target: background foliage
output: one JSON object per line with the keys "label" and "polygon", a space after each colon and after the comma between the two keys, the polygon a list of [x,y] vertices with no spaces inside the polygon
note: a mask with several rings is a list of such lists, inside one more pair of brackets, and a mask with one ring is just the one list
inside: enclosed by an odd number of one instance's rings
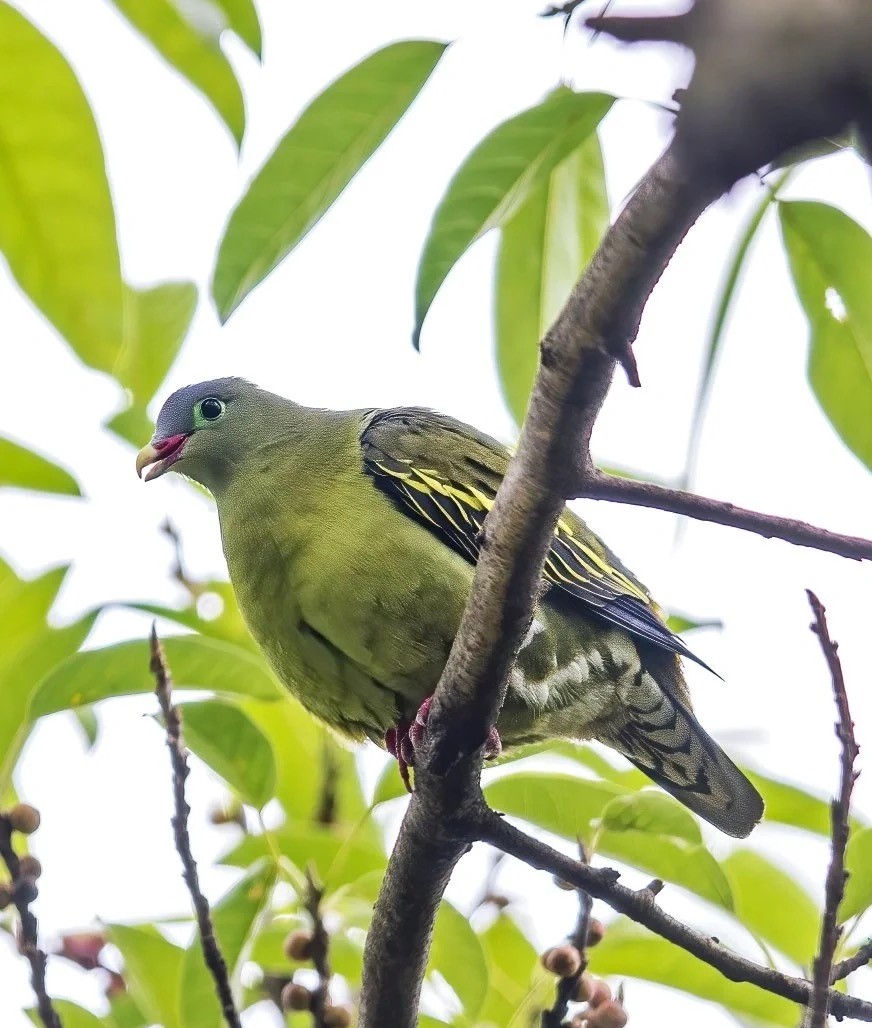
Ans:
{"label": "background foliage", "polygon": [[[451,121],[415,99],[450,71],[443,39],[400,39],[369,53],[363,44],[354,65],[307,98],[226,210],[226,223],[205,233],[215,257],[208,292],[192,281],[170,279],[142,285],[127,280],[104,148],[112,136],[96,122],[81,76],[64,55],[64,38],[49,39],[26,8],[0,3],[0,251],[21,290],[81,364],[115,381],[122,404],[93,434],[108,432],[138,447],[150,434],[149,417],[196,318],[239,318],[251,295],[313,230],[380,146],[388,151],[381,166],[401,188],[414,188],[416,166],[390,167],[391,132],[400,120],[418,121],[423,140],[451,133]],[[167,640],[167,655],[184,702],[189,749],[225,784],[229,842],[218,863],[237,871],[214,910],[218,932],[243,1004],[270,1023],[280,1016],[265,997],[293,972],[281,948],[288,931],[306,922],[300,903],[304,871],[311,865],[325,886],[336,996],[353,998],[359,983],[363,940],[403,793],[390,763],[379,775],[335,741],[278,687],[243,628],[227,582],[186,575],[180,558],[176,575],[180,604],[171,608],[133,597],[123,605],[188,633]],[[479,238],[498,236],[492,288],[495,366],[505,405],[520,424],[536,365],[536,344],[583,269],[615,209],[607,188],[600,124],[616,103],[614,95],[543,81],[540,101],[505,118],[471,147],[444,187],[419,253],[411,345],[418,346],[454,267]],[[819,897],[784,863],[750,842],[724,851],[686,810],[595,747],[562,743],[540,753],[514,753],[491,774],[486,792],[492,805],[572,845],[580,836],[596,861],[617,862],[676,886],[698,923],[723,926],[736,947],[788,969],[808,966],[819,926]],[[703,370],[695,395],[680,397],[693,419],[687,462],[675,477],[691,483],[727,324],[757,233],[774,220],[780,230],[784,263],[809,326],[807,384],[843,445],[872,469],[872,240],[864,227],[834,204],[840,198],[790,200],[783,194],[799,168],[768,173],[743,223],[733,210],[734,251],[723,255],[723,285],[713,298],[709,338],[694,341]],[[18,757],[41,719],[72,711],[91,746],[99,733],[101,703],[153,689],[143,635],[102,645],[88,634],[118,598],[113,596],[61,626],[50,616],[67,569],[26,577],[15,571],[15,544],[0,528],[0,543],[12,562],[0,564],[0,794],[14,798]],[[441,910],[431,961],[425,1023],[522,1028],[549,1002],[554,983],[539,966],[537,937],[521,902],[506,908],[489,900]],[[88,985],[81,1003],[64,1000],[60,1011],[68,1028],[217,1028],[221,1017],[185,912],[155,921],[144,909],[138,922],[106,924],[103,963],[123,976],[126,989],[100,969],[88,972],[108,994]],[[259,100],[245,104],[236,69],[271,45],[252,0],[109,1],[159,56],[209,101],[197,119],[220,118],[234,147],[242,144]],[[742,1024],[794,1025],[797,1014],[791,1003],[726,980],[688,955],[618,918],[591,956],[594,973],[658,982],[713,1003]],[[82,498],[74,468],[62,467],[21,438],[0,438],[0,487]],[[791,785],[772,771],[753,775],[767,803],[767,825],[789,826],[801,838],[825,837],[829,826],[824,794]],[[848,853],[852,876],[842,914],[856,919],[839,955],[856,948],[859,921],[872,902],[872,829],[859,814]],[[193,148],[201,125],[194,118],[183,127]],[[801,347],[793,346],[785,362],[801,362]],[[684,617],[676,626],[693,631],[698,621]],[[336,232],[353,233],[356,225],[339,221]],[[19,383],[36,399],[38,382]]]}

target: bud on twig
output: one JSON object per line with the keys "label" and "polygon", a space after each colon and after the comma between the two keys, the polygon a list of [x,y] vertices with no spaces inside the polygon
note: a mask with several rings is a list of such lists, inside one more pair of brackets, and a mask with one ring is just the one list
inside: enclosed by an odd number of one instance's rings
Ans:
{"label": "bud on twig", "polygon": [[562,978],[570,978],[577,974],[581,967],[581,955],[576,947],[567,944],[558,947],[554,947],[548,950],[543,954],[541,959],[543,967],[550,972]]}

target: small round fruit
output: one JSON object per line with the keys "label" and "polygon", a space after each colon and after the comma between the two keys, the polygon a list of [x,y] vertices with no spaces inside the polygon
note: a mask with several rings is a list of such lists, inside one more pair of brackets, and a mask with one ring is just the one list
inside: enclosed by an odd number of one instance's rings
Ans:
{"label": "small round fruit", "polygon": [[42,876],[42,867],[40,861],[35,857],[29,854],[22,855],[19,860],[20,868],[20,876],[30,878],[35,880]]}
{"label": "small round fruit", "polygon": [[611,1000],[598,1008],[590,1014],[587,1021],[589,1028],[624,1028],[628,1021],[627,1013],[617,1001]]}
{"label": "small round fruit", "polygon": [[586,944],[589,948],[595,946],[603,940],[607,928],[603,922],[595,918],[591,918],[589,922],[586,940]]}
{"label": "small round fruit", "polygon": [[349,1028],[352,1022],[351,1012],[345,1006],[328,1006],[324,1012],[322,1021],[325,1028]]}
{"label": "small round fruit", "polygon": [[13,830],[28,835],[34,833],[39,827],[41,818],[38,810],[29,804],[19,803],[6,812],[6,816]]}
{"label": "small round fruit", "polygon": [[308,931],[302,930],[298,930],[289,934],[285,940],[284,945],[284,952],[289,961],[302,962],[309,960],[312,954],[312,936]]}
{"label": "small round fruit", "polygon": [[542,957],[542,963],[546,970],[562,978],[570,978],[577,974],[581,967],[581,956],[577,948],[568,944],[546,950]]}
{"label": "small round fruit", "polygon": [[287,1011],[309,1011],[311,1004],[311,993],[306,987],[296,983],[290,982],[283,988],[281,996],[281,1001],[283,1009]]}

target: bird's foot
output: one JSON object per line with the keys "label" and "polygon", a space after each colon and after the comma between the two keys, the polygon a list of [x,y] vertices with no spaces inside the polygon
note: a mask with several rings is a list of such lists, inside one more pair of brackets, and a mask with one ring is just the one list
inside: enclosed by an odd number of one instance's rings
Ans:
{"label": "bird's foot", "polygon": [[[403,719],[385,733],[385,747],[397,759],[401,777],[408,792],[413,792],[409,770],[415,766],[416,751],[424,737],[432,700],[432,697],[427,697],[421,705],[412,721]],[[484,756],[486,760],[495,759],[502,751],[502,743],[496,726],[490,729],[485,747]]]}

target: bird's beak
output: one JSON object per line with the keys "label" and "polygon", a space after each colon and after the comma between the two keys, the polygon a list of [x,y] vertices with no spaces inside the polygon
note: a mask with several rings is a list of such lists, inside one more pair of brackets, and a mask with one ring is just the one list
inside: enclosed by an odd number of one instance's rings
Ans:
{"label": "bird's beak", "polygon": [[159,477],[171,468],[181,457],[190,433],[182,433],[160,439],[154,439],[140,450],[136,458],[136,466],[137,474],[142,478],[144,469],[151,466],[150,470],[144,475],[144,481],[149,481]]}

